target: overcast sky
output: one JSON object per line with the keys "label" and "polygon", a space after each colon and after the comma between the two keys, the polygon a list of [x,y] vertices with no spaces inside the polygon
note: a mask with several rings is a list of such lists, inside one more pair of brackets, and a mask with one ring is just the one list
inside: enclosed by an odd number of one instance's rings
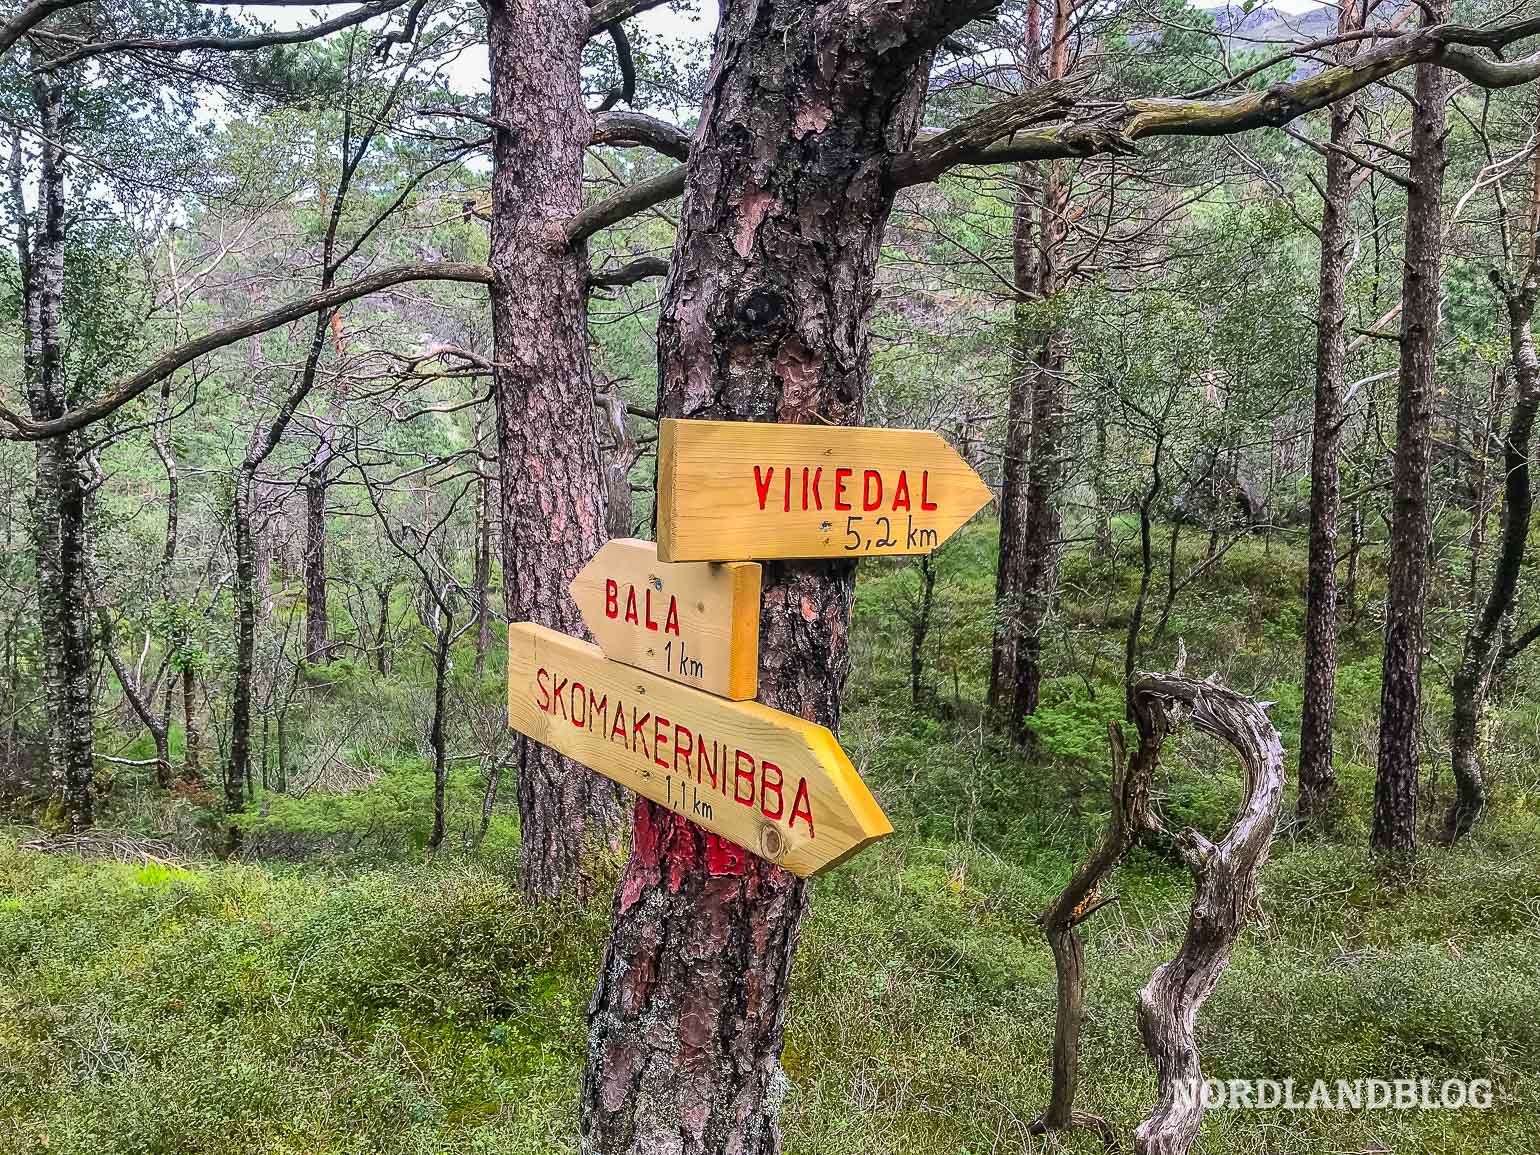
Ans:
{"label": "overcast sky", "polygon": [[[693,13],[678,14],[666,8],[655,8],[634,18],[637,26],[659,35],[672,38],[709,38],[716,26],[718,7],[714,0],[700,0],[693,8]],[[450,69],[453,86],[461,92],[486,91],[488,68],[485,47],[478,46],[463,55]],[[301,8],[247,8],[243,10],[282,28],[297,27],[316,21],[315,13],[324,13],[323,18],[348,9],[351,5],[317,6],[313,13]],[[1291,14],[1322,6],[1317,0],[1272,0],[1257,6],[1257,10],[1268,9]],[[1228,4],[1228,0],[1192,0],[1198,7],[1221,9],[1230,6],[1239,9],[1239,3]]]}

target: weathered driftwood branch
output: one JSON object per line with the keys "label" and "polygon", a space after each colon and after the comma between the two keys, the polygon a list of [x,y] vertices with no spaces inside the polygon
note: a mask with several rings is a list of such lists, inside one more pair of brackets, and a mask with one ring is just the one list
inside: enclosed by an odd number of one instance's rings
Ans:
{"label": "weathered driftwood branch", "polygon": [[1057,899],[1037,918],[1053,952],[1057,979],[1057,994],[1050,1105],[1030,1127],[1035,1134],[1077,1126],[1096,1130],[1110,1147],[1114,1141],[1111,1127],[1098,1116],[1073,1110],[1078,1078],[1078,1057],[1084,1013],[1084,942],[1078,926],[1115,897],[1102,894],[1102,883],[1144,831],[1159,828],[1148,803],[1159,748],[1142,741],[1130,762],[1118,724],[1108,725],[1112,762],[1111,811],[1104,837],[1096,851],[1080,866]]}
{"label": "weathered driftwood branch", "polygon": [[1182,718],[1189,717],[1202,729],[1229,742],[1238,751],[1246,777],[1239,819],[1218,845],[1187,829],[1174,837],[1175,844],[1193,866],[1198,881],[1187,938],[1178,957],[1158,970],[1140,994],[1139,1025],[1157,1072],[1161,1103],[1136,1133],[1136,1150],[1163,1155],[1188,1150],[1202,1113],[1201,1100],[1185,1094],[1199,1086],[1200,1073],[1193,1031],[1197,1011],[1214,987],[1255,904],[1258,874],[1269,847],[1283,793],[1282,746],[1261,705],[1219,684],[1171,675],[1142,675],[1128,694],[1140,743],[1130,759],[1117,726],[1108,727],[1112,756],[1111,814],[1101,843],[1039,919],[1054,955],[1058,985],[1050,1104],[1031,1126],[1035,1134],[1074,1126],[1095,1129],[1110,1147],[1115,1142],[1112,1127],[1098,1116],[1074,1110],[1084,1001],[1084,944],[1078,927],[1115,896],[1102,894],[1102,885],[1128,850],[1145,835],[1166,832],[1150,806],[1150,792],[1163,743]]}
{"label": "weathered driftwood branch", "polygon": [[1269,851],[1283,796],[1285,774],[1281,741],[1262,705],[1211,680],[1201,682],[1172,676],[1143,675],[1131,697],[1142,750],[1150,742],[1157,748],[1184,715],[1202,730],[1229,743],[1237,753],[1243,773],[1242,797],[1235,824],[1215,843],[1189,827],[1175,834],[1174,844],[1193,870],[1196,886],[1186,934],[1176,957],[1158,968],[1138,996],[1137,1022],[1157,1075],[1158,1105],[1134,1131],[1137,1155],[1185,1155],[1196,1137],[1203,1112],[1200,1059],[1195,1038],[1196,1016],[1226,968],[1241,931],[1257,911],[1260,873]]}

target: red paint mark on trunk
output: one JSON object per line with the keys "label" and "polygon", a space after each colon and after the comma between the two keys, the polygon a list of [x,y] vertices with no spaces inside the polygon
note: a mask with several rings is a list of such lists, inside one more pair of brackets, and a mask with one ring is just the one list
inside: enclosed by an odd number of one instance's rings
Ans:
{"label": "red paint mark on trunk", "polygon": [[749,855],[741,847],[713,833],[707,833],[706,838],[706,863],[708,874],[717,877],[742,876],[748,872]]}

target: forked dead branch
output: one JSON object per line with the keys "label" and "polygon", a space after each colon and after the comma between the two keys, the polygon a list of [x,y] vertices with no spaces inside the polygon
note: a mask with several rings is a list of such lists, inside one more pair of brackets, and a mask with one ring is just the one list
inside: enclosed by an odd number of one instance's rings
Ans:
{"label": "forked dead branch", "polygon": [[1196,886],[1184,940],[1175,958],[1158,968],[1139,994],[1136,1018],[1145,1048],[1155,1068],[1159,1095],[1156,1107],[1135,1130],[1134,1149],[1141,1155],[1182,1155],[1192,1146],[1203,1114],[1202,1100],[1189,1092],[1203,1079],[1195,1035],[1197,1014],[1223,974],[1241,932],[1257,911],[1260,872],[1267,858],[1282,801],[1285,777],[1282,744],[1263,704],[1219,684],[1215,675],[1202,681],[1175,674],[1142,674],[1128,695],[1139,742],[1130,758],[1118,726],[1108,727],[1112,757],[1111,812],[1100,846],[1079,868],[1054,903],[1038,917],[1054,954],[1058,988],[1050,1105],[1032,1125],[1036,1133],[1076,1126],[1094,1128],[1110,1147],[1116,1145],[1114,1128],[1099,1116],[1074,1110],[1085,987],[1085,957],[1080,925],[1116,896],[1102,893],[1103,884],[1126,852],[1145,835],[1168,833],[1149,802],[1156,769],[1164,742],[1184,720],[1233,747],[1242,768],[1242,793],[1236,821],[1216,843],[1190,827],[1171,835],[1171,842],[1193,870]]}

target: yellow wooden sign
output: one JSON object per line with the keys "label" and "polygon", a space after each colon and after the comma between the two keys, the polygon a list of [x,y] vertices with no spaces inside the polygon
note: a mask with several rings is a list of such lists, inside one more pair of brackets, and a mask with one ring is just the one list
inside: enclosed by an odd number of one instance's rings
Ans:
{"label": "yellow wooden sign", "polygon": [[570,590],[589,630],[607,657],[731,699],[753,699],[757,690],[761,568],[757,563],[660,563],[654,543],[636,539],[613,539],[606,543],[571,583]]}
{"label": "yellow wooden sign", "polygon": [[658,460],[658,557],[671,562],[763,558],[842,558],[931,552],[992,499],[991,491],[975,471],[937,434],[932,431],[666,419],[661,424]]}
{"label": "yellow wooden sign", "polygon": [[804,877],[832,867],[870,842],[891,833],[891,825],[828,729],[753,702],[732,702],[606,659],[598,648],[531,622],[509,627],[509,726],[735,843]]}

